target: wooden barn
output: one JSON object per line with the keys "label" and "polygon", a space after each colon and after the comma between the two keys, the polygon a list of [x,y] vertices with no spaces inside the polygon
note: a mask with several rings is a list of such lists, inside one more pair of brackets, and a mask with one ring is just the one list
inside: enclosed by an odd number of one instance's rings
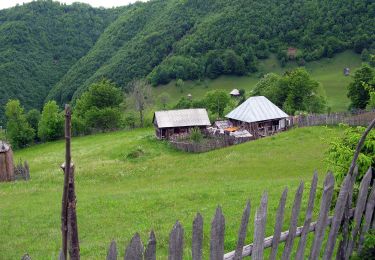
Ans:
{"label": "wooden barn", "polygon": [[202,130],[206,128],[211,125],[206,109],[183,109],[179,110],[158,111],[154,113],[153,122],[155,129],[155,134],[158,139],[169,139],[180,136],[188,135],[192,128],[198,127]]}
{"label": "wooden barn", "polygon": [[286,130],[288,124],[288,120],[289,116],[283,111],[264,96],[254,96],[256,97],[251,97],[239,106],[229,113],[226,117],[232,122],[234,126],[239,127],[246,129],[256,138],[267,136],[282,131]]}

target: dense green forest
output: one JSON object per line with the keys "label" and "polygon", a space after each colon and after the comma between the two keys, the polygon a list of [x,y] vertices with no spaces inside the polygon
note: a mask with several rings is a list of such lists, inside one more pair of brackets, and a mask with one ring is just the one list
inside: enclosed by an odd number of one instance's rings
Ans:
{"label": "dense green forest", "polygon": [[76,61],[87,53],[107,26],[115,19],[120,10],[94,9],[87,5],[76,3],[71,6],[50,1],[38,1],[8,9],[0,10],[0,126],[4,113],[4,106],[9,98],[18,98],[27,109],[34,108],[41,108],[49,91],[71,67]]}
{"label": "dense green forest", "polygon": [[331,56],[345,49],[354,49],[360,53],[365,49],[374,48],[375,31],[374,24],[375,3],[368,1],[341,0],[337,1],[322,1],[256,0],[252,1],[242,0],[231,1],[221,0],[157,0],[138,5],[124,12],[101,36],[96,44],[63,78],[54,88],[49,97],[63,103],[79,95],[92,83],[103,77],[108,78],[123,87],[134,78],[148,77],[153,85],[166,83],[175,78],[194,79],[205,77],[213,78],[223,74],[233,74],[242,75],[257,70],[257,60],[266,58],[272,53],[277,54],[280,62],[285,62],[288,57],[286,51],[288,47],[297,48],[297,58],[303,62]]}
{"label": "dense green forest", "polygon": [[[336,0],[314,0],[310,1],[298,0],[237,0],[233,1],[221,0],[152,0],[145,3],[137,3],[124,8],[108,9],[95,9],[83,4],[63,5],[48,1],[39,1],[9,9],[0,11],[0,104],[2,108],[8,98],[19,98],[27,110],[33,107],[40,108],[45,100],[55,99],[60,105],[79,97],[90,85],[105,77],[126,90],[128,83],[135,79],[146,78],[154,85],[165,84],[174,79],[187,79],[215,78],[221,75],[245,75],[257,71],[259,61],[274,53],[282,65],[290,59],[294,59],[300,64],[325,57],[331,57],[336,53],[351,48],[358,53],[375,51],[375,5],[374,1]],[[287,48],[296,48],[295,55],[288,55]]]}

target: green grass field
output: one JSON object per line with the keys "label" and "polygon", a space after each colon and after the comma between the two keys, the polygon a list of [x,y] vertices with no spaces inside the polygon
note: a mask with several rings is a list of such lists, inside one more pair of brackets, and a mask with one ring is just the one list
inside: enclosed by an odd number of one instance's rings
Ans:
{"label": "green grass field", "polygon": [[[351,51],[347,51],[337,55],[331,59],[328,58],[306,64],[306,68],[311,74],[313,78],[322,83],[328,99],[328,105],[334,111],[346,111],[349,105],[349,100],[346,95],[347,93],[347,86],[352,78],[343,76],[343,69],[348,66],[353,74],[355,69],[361,67],[361,59],[359,55]],[[171,97],[171,103],[176,103],[179,98],[190,93],[195,98],[199,99],[204,96],[207,91],[218,89],[223,89],[229,92],[234,88],[240,89],[242,88],[249,92],[259,80],[259,75],[271,72],[281,74],[286,71],[297,67],[296,63],[290,63],[284,68],[280,67],[279,63],[274,56],[260,63],[260,73],[247,77],[223,76],[213,80],[206,80],[206,84],[199,84],[196,82],[186,82],[184,88],[183,92],[175,86],[174,82],[164,86],[160,86],[154,89],[155,98],[164,92],[168,93]]]}
{"label": "green grass field", "polygon": [[[154,139],[152,129],[143,129],[102,134],[72,139],[73,157],[76,167],[76,186],[77,192],[79,233],[82,259],[104,259],[110,240],[115,239],[118,243],[120,256],[124,254],[125,245],[135,232],[140,232],[143,241],[147,241],[148,232],[153,229],[157,235],[158,259],[166,259],[169,232],[176,220],[180,220],[185,228],[185,257],[189,260],[192,220],[198,211],[204,216],[204,259],[208,259],[210,224],[216,207],[221,204],[226,220],[225,252],[234,250],[242,212],[247,199],[251,200],[251,217],[246,244],[252,241],[254,213],[263,192],[268,191],[269,199],[267,225],[267,235],[271,235],[279,199],[284,188],[289,187],[285,228],[289,225],[290,210],[295,192],[301,180],[306,181],[305,189],[299,223],[302,224],[306,208],[309,185],[314,170],[318,169],[321,185],[327,167],[324,161],[328,141],[342,132],[337,128],[315,127],[313,128],[294,129],[275,136],[202,154],[188,154],[174,150],[165,143]],[[27,251],[33,259],[56,259],[60,246],[60,212],[63,175],[59,167],[64,160],[64,143],[59,141],[31,147],[15,152],[15,160],[28,160],[31,168],[31,181],[0,184],[0,259],[19,259]],[[141,149],[144,153],[140,158],[128,159],[126,155],[137,149]]]}

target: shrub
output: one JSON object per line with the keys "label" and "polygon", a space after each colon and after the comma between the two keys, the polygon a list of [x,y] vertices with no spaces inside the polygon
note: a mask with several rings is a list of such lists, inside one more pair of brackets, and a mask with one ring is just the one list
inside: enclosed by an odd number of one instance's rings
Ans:
{"label": "shrub", "polygon": [[[333,171],[336,180],[337,186],[341,186],[340,185],[345,177],[349,168],[358,142],[366,128],[362,127],[353,128],[351,127],[342,125],[345,129],[344,134],[340,137],[338,137],[331,141],[328,151],[327,162],[328,160],[329,168]],[[375,152],[375,132],[373,129],[368,135],[360,154],[357,162],[359,173],[357,177],[356,183],[359,184],[369,167],[375,167],[375,160],[374,156]]]}
{"label": "shrub", "polygon": [[141,148],[143,147],[137,147],[137,148],[129,152],[126,157],[128,159],[136,159],[144,155],[145,153],[143,149]]}
{"label": "shrub", "polygon": [[196,127],[192,129],[190,134],[190,138],[193,142],[198,143],[200,143],[202,141],[203,137],[201,130],[197,127]]}

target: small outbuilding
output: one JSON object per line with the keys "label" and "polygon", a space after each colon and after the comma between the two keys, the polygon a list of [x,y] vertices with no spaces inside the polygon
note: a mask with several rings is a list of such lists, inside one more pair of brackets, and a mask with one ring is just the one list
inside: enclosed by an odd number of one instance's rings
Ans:
{"label": "small outbuilding", "polygon": [[2,141],[0,141],[0,182],[11,181],[15,180],[14,166],[13,157],[13,153],[11,147],[6,143]]}
{"label": "small outbuilding", "polygon": [[230,93],[230,94],[232,97],[236,97],[240,96],[240,91],[237,89],[233,89]]}
{"label": "small outbuilding", "polygon": [[225,116],[230,120],[234,126],[240,127],[249,131],[250,134],[256,138],[271,135],[277,132],[286,130],[288,123],[287,119],[290,117],[287,114],[265,97],[263,96],[255,96],[248,99],[228,114]]}
{"label": "small outbuilding", "polygon": [[155,134],[158,139],[170,139],[176,136],[181,136],[189,134],[191,129],[197,127],[203,130],[211,125],[208,114],[206,109],[182,109],[179,110],[158,111],[154,113],[153,122],[155,129]]}

